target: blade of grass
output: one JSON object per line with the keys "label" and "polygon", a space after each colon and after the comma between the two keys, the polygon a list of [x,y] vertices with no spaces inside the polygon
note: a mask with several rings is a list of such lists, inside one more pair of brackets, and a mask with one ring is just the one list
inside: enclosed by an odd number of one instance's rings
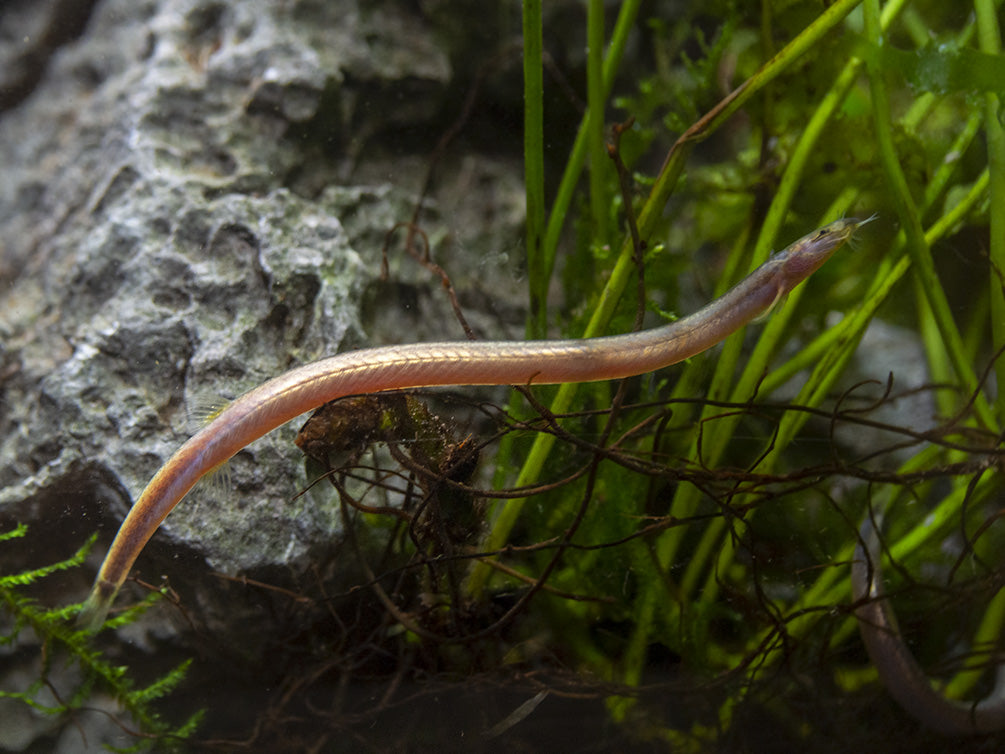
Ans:
{"label": "blade of grass", "polygon": [[[559,239],[584,166],[587,152],[590,117],[588,111],[582,119],[548,218],[540,254],[541,262],[529,277],[529,285],[538,292],[538,312],[531,305],[527,328],[527,338],[544,338],[547,331],[547,294],[555,263]],[[609,95],[630,34],[634,26],[641,0],[627,0],[621,7],[602,67],[604,99]],[[511,432],[501,439],[498,455],[499,461],[494,479],[495,486],[500,487],[507,483],[507,475],[515,434]],[[508,406],[511,414],[518,417],[524,409],[522,398],[515,393]]]}
{"label": "blade of grass", "polygon": [[608,216],[611,198],[608,192],[610,159],[605,147],[605,105],[607,96],[604,85],[602,64],[604,39],[604,0],[589,0],[587,7],[588,45],[587,58],[588,128],[589,135],[591,228],[594,245],[604,245],[610,241]]}
{"label": "blade of grass", "polygon": [[[543,247],[545,278],[537,284],[547,291],[554,265],[560,235],[585,162],[588,144],[590,113],[586,112],[582,120],[561,180],[548,220]],[[622,4],[603,63],[603,102],[609,95],[630,34],[635,24],[641,0],[628,0]]]}
{"label": "blade of grass", "polygon": [[[523,64],[524,86],[524,146],[526,213],[526,250],[529,286],[530,312],[542,311],[546,301],[546,290],[540,290],[539,282],[544,278],[544,260],[541,248],[545,224],[543,107],[543,38],[541,0],[523,0]],[[532,316],[531,323],[537,321]]]}
{"label": "blade of grass", "polygon": [[[986,135],[991,177],[989,214],[990,220],[990,242],[989,253],[992,272],[990,276],[991,322],[994,344],[1005,344],[1005,132],[1001,120],[1001,108],[998,95],[988,91],[984,96],[984,126]],[[1001,35],[995,5],[991,0],[974,0],[979,47],[982,52],[997,55],[1001,55]],[[1000,359],[995,368],[997,387],[996,409],[999,420],[1005,417],[1005,364]]]}

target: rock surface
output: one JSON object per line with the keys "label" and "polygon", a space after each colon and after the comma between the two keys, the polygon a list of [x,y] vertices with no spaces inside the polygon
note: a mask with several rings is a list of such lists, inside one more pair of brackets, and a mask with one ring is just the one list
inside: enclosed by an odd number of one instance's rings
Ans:
{"label": "rock surface", "polygon": [[[452,50],[443,46],[436,18],[405,3],[203,2],[196,0],[104,0],[76,19],[79,28],[48,45],[29,42],[63,19],[61,4],[13,4],[2,11],[10,29],[6,60],[35,61],[19,79],[30,83],[0,114],[0,239],[0,516],[29,523],[51,560],[68,555],[95,527],[104,530],[95,561],[151,475],[198,424],[197,416],[292,366],[365,343],[372,329],[375,342],[433,337],[463,337],[444,300],[425,319],[401,324],[399,306],[441,296],[438,282],[411,262],[392,259],[393,270],[411,294],[381,300],[382,317],[361,323],[360,302],[380,272],[380,247],[389,228],[410,218],[434,145],[459,111]],[[305,484],[302,457],[292,443],[296,422],[241,451],[231,465],[231,487],[200,485],[168,519],[137,567],[155,583],[180,553],[228,575],[307,565],[312,555],[338,541],[339,516],[295,495]],[[492,305],[518,286],[512,267],[520,237],[519,162],[498,150],[493,158],[453,160],[443,169],[429,208],[463,197],[471,209],[433,237],[479,253],[474,272],[491,280],[492,294],[467,300],[483,330],[500,326]],[[41,536],[58,525],[68,541]],[[516,315],[509,334],[519,335]]]}

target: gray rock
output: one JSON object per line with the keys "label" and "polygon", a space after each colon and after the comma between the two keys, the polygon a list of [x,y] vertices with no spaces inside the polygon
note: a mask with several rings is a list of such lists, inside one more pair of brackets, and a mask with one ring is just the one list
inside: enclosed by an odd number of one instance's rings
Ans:
{"label": "gray rock", "polygon": [[[96,5],[81,40],[53,50],[33,92],[0,118],[0,228],[0,512],[6,520],[26,520],[39,535],[58,518],[74,543],[53,548],[53,560],[65,556],[101,523],[105,543],[156,469],[191,434],[198,414],[289,368],[364,342],[359,310],[362,293],[379,272],[379,245],[394,223],[410,217],[429,153],[457,107],[442,100],[453,70],[427,19],[408,9],[352,2],[210,3],[193,0],[107,0]],[[231,487],[199,485],[169,518],[137,568],[147,581],[186,578],[172,566],[172,552],[184,552],[228,575],[307,565],[313,553],[338,541],[337,512],[296,496],[306,481],[292,423],[239,453],[231,465]],[[492,299],[518,286],[510,268],[521,217],[519,163],[487,158],[474,166],[461,161],[443,170],[442,196],[503,197],[505,212],[485,217],[455,239],[462,245],[493,237],[475,272],[492,279]],[[396,156],[379,134],[407,122],[431,129],[414,154]],[[440,286],[412,263],[392,261],[434,292]],[[397,339],[420,339],[422,331],[391,324]],[[478,326],[497,329],[498,318],[489,307]],[[445,338],[442,318],[430,329]]]}

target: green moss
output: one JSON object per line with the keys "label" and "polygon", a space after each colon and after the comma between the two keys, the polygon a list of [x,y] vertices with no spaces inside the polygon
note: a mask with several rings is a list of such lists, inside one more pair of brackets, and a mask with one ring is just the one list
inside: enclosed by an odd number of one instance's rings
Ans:
{"label": "green moss", "polygon": [[[27,689],[17,691],[0,689],[0,697],[12,699],[48,716],[69,720],[76,714],[86,709],[93,694],[97,692],[112,694],[120,706],[121,713],[129,718],[143,735],[137,738],[136,745],[120,751],[135,751],[151,749],[177,749],[195,730],[203,713],[197,713],[179,725],[165,722],[154,709],[153,703],[175,690],[185,677],[190,661],[186,661],[145,687],[136,687],[126,667],[113,665],[93,646],[91,633],[71,627],[80,605],[44,610],[22,592],[25,588],[53,574],[80,567],[95,541],[96,534],[70,558],[41,568],[0,576],[0,602],[12,620],[10,631],[0,637],[0,644],[14,644],[24,629],[30,629],[39,643],[41,674]],[[50,672],[57,663],[70,664],[78,669],[80,679],[73,688],[54,688]],[[119,627],[135,621],[160,595],[155,592],[150,598],[134,606],[106,624],[110,628]],[[14,529],[0,535],[0,545],[28,534],[27,526],[19,525]],[[44,703],[45,698],[55,698],[55,703]]]}

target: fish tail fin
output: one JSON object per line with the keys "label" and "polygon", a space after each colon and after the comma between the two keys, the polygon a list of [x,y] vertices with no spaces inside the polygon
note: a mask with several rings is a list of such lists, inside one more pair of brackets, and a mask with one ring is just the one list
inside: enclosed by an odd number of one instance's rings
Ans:
{"label": "fish tail fin", "polygon": [[76,624],[78,628],[94,633],[98,632],[104,624],[113,601],[118,590],[116,586],[98,577],[77,618]]}

